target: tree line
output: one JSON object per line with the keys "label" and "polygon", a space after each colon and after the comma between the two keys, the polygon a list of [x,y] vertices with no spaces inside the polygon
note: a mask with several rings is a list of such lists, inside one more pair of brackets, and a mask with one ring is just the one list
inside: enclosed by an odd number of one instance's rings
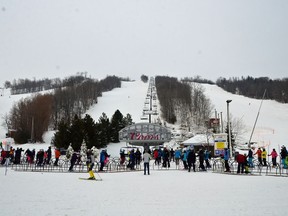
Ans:
{"label": "tree line", "polygon": [[8,128],[16,129],[15,137],[14,138],[16,143],[26,143],[30,138],[34,141],[42,142],[42,134],[49,129],[57,130],[60,122],[70,125],[75,116],[75,115],[80,116],[84,114],[93,104],[97,103],[97,98],[102,96],[102,92],[109,91],[114,88],[121,87],[121,78],[114,76],[109,76],[100,81],[80,76],[67,78],[63,81],[61,86],[53,90],[53,92],[44,94],[36,93],[32,96],[21,100],[13,106],[8,116],[5,116],[5,121]]}
{"label": "tree line", "polygon": [[212,109],[211,103],[209,99],[205,96],[204,91],[200,84],[198,84],[186,79],[187,80],[178,81],[178,79],[174,77],[162,76],[157,76],[155,79],[155,87],[156,85],[158,99],[161,106],[161,111],[163,119],[169,123],[173,124],[177,122],[190,128],[194,126],[199,127],[206,127],[205,125],[210,116]]}
{"label": "tree line", "polygon": [[219,78],[216,82],[217,85],[225,90],[234,94],[237,94],[252,98],[261,99],[263,96],[266,89],[265,99],[275,100],[282,103],[288,103],[288,78],[278,79],[273,80],[267,77],[254,78],[250,76],[245,77],[235,78],[225,79],[227,78]]}

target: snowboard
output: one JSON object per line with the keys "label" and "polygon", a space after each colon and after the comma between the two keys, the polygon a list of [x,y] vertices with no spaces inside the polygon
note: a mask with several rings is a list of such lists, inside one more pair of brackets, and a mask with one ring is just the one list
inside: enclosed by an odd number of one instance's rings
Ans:
{"label": "snowboard", "polygon": [[82,180],[95,181],[102,181],[102,179],[96,179],[82,178],[81,177],[78,179]]}

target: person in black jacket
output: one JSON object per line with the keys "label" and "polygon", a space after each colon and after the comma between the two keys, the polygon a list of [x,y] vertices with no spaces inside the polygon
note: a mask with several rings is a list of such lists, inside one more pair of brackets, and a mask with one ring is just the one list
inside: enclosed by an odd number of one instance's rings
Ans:
{"label": "person in black jacket", "polygon": [[288,154],[287,150],[285,146],[282,146],[281,149],[280,154],[281,158],[281,162],[283,166],[284,170],[285,168],[286,170],[287,166],[285,162],[285,160]]}
{"label": "person in black jacket", "polygon": [[46,150],[47,156],[46,164],[48,164],[49,166],[52,155],[52,153],[51,146],[49,146],[47,152]]}
{"label": "person in black jacket", "polygon": [[37,152],[36,158],[37,166],[42,166],[44,161],[44,151],[45,150],[41,149]]}
{"label": "person in black jacket", "polygon": [[73,172],[74,171],[73,168],[76,162],[78,157],[76,152],[74,152],[71,157],[70,163],[69,172]]}
{"label": "person in black jacket", "polygon": [[191,167],[193,167],[193,171],[196,172],[195,168],[196,156],[194,150],[195,149],[191,150],[190,150],[187,157],[188,168],[188,172],[192,171],[191,170]]}
{"label": "person in black jacket", "polygon": [[200,164],[199,167],[202,171],[206,171],[205,167],[204,166],[204,152],[202,148],[201,147],[198,153],[199,161]]}

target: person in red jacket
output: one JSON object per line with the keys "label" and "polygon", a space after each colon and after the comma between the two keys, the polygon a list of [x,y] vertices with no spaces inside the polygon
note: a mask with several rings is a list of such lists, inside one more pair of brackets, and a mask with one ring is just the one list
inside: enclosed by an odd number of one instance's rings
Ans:
{"label": "person in red jacket", "polygon": [[236,160],[238,164],[237,172],[239,175],[240,171],[241,169],[241,173],[244,173],[244,169],[247,162],[246,156],[239,153],[237,153],[236,158]]}
{"label": "person in red jacket", "polygon": [[61,154],[59,149],[57,147],[54,152],[55,154],[55,159],[54,166],[58,166],[58,162]]}

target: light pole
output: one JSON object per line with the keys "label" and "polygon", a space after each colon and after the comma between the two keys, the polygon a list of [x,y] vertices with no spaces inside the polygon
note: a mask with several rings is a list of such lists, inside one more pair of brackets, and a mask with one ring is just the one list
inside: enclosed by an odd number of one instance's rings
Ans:
{"label": "light pole", "polygon": [[233,101],[231,100],[226,100],[227,106],[227,116],[228,130],[229,146],[230,153],[230,157],[232,157],[232,146],[231,135],[230,120],[229,107],[229,103]]}

